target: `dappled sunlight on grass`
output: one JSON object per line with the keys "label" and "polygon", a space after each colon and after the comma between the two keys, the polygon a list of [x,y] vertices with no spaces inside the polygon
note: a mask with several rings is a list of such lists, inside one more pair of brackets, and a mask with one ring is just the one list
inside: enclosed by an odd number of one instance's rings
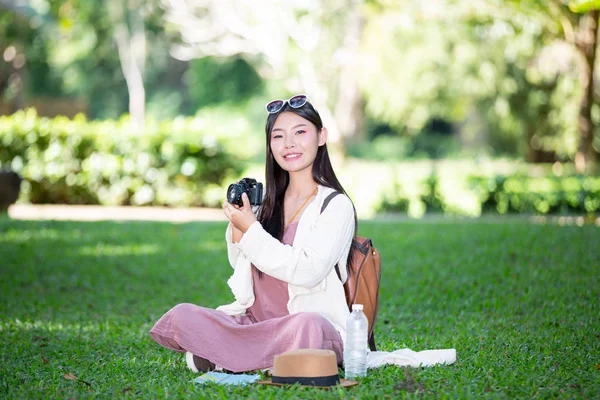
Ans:
{"label": "dappled sunlight on grass", "polygon": [[590,216],[534,216],[527,218],[530,222],[538,224],[555,224],[561,226],[574,226],[582,227],[586,225],[595,225],[600,227],[600,217],[596,217],[592,215]]}
{"label": "dappled sunlight on grass", "polygon": [[99,243],[92,246],[81,246],[78,252],[80,255],[91,256],[114,256],[151,254],[155,254],[159,252],[159,246],[155,244],[142,244],[116,245],[103,243]]}
{"label": "dappled sunlight on grass", "polygon": [[225,243],[224,234],[222,240],[209,240],[205,239],[195,245],[195,248],[200,251],[207,252],[222,252],[226,251],[226,247]]}
{"label": "dappled sunlight on grass", "polygon": [[57,241],[75,240],[81,238],[82,234],[80,230],[65,231],[56,229],[45,228],[16,230],[9,227],[5,232],[1,232],[0,238],[0,242],[7,242],[20,243],[27,242],[32,240]]}
{"label": "dappled sunlight on grass", "polygon": [[91,333],[112,330],[111,323],[107,321],[103,322],[69,323],[50,320],[23,320],[16,318],[16,319],[0,321],[0,332],[13,330],[22,331],[42,331],[52,332]]}

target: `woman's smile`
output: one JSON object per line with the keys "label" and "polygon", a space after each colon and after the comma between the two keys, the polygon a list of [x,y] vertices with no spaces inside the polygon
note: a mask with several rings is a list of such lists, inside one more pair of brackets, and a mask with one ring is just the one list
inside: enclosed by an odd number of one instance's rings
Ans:
{"label": "woman's smile", "polygon": [[284,159],[287,161],[294,161],[299,159],[302,155],[301,153],[287,153],[284,155]]}

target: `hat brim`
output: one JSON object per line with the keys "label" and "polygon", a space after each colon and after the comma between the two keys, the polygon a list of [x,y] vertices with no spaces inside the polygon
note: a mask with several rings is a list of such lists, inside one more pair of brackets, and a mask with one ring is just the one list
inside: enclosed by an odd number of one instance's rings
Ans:
{"label": "hat brim", "polygon": [[[300,385],[306,387],[312,387],[322,389],[333,389],[339,387],[343,387],[345,388],[354,386],[359,384],[359,382],[352,380],[340,379],[339,385],[331,386],[320,386]],[[291,384],[287,384],[273,383],[271,379],[267,379],[265,380],[261,380],[254,383],[260,384],[283,387],[288,386],[292,386]]]}

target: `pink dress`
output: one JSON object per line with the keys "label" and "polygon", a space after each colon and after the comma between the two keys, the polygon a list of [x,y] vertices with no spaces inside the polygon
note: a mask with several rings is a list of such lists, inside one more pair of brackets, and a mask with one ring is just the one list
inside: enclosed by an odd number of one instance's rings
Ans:
{"label": "pink dress", "polygon": [[[327,319],[316,313],[301,313],[290,315],[287,309],[288,295],[287,283],[263,273],[259,279],[257,268],[253,267],[255,302],[247,311],[245,315],[237,316],[230,316],[222,312],[188,303],[178,304],[161,317],[150,331],[150,336],[162,346],[180,352],[189,351],[195,355],[204,358],[225,369],[235,372],[241,372],[269,368],[273,366],[274,356],[290,350],[305,348],[333,350],[336,354],[338,363],[342,364],[343,343],[339,334]],[[294,223],[288,226],[281,243],[292,245],[298,223]]]}

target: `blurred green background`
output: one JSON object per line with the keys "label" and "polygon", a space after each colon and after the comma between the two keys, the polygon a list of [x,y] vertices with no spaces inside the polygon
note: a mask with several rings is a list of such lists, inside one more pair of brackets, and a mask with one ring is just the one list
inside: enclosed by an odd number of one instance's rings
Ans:
{"label": "blurred green background", "polygon": [[355,202],[361,218],[370,218],[378,213],[399,212],[418,218],[430,213],[476,216],[487,213],[561,214],[596,215],[600,210],[600,181],[598,162],[600,147],[598,91],[596,55],[600,1],[524,0],[369,0],[243,1],[109,0],[102,2],[78,0],[0,0],[0,169],[13,169],[23,177],[20,203],[194,206],[218,207],[228,184],[245,174],[263,180],[265,102],[304,92],[319,110],[330,133],[329,144],[340,179]]}

